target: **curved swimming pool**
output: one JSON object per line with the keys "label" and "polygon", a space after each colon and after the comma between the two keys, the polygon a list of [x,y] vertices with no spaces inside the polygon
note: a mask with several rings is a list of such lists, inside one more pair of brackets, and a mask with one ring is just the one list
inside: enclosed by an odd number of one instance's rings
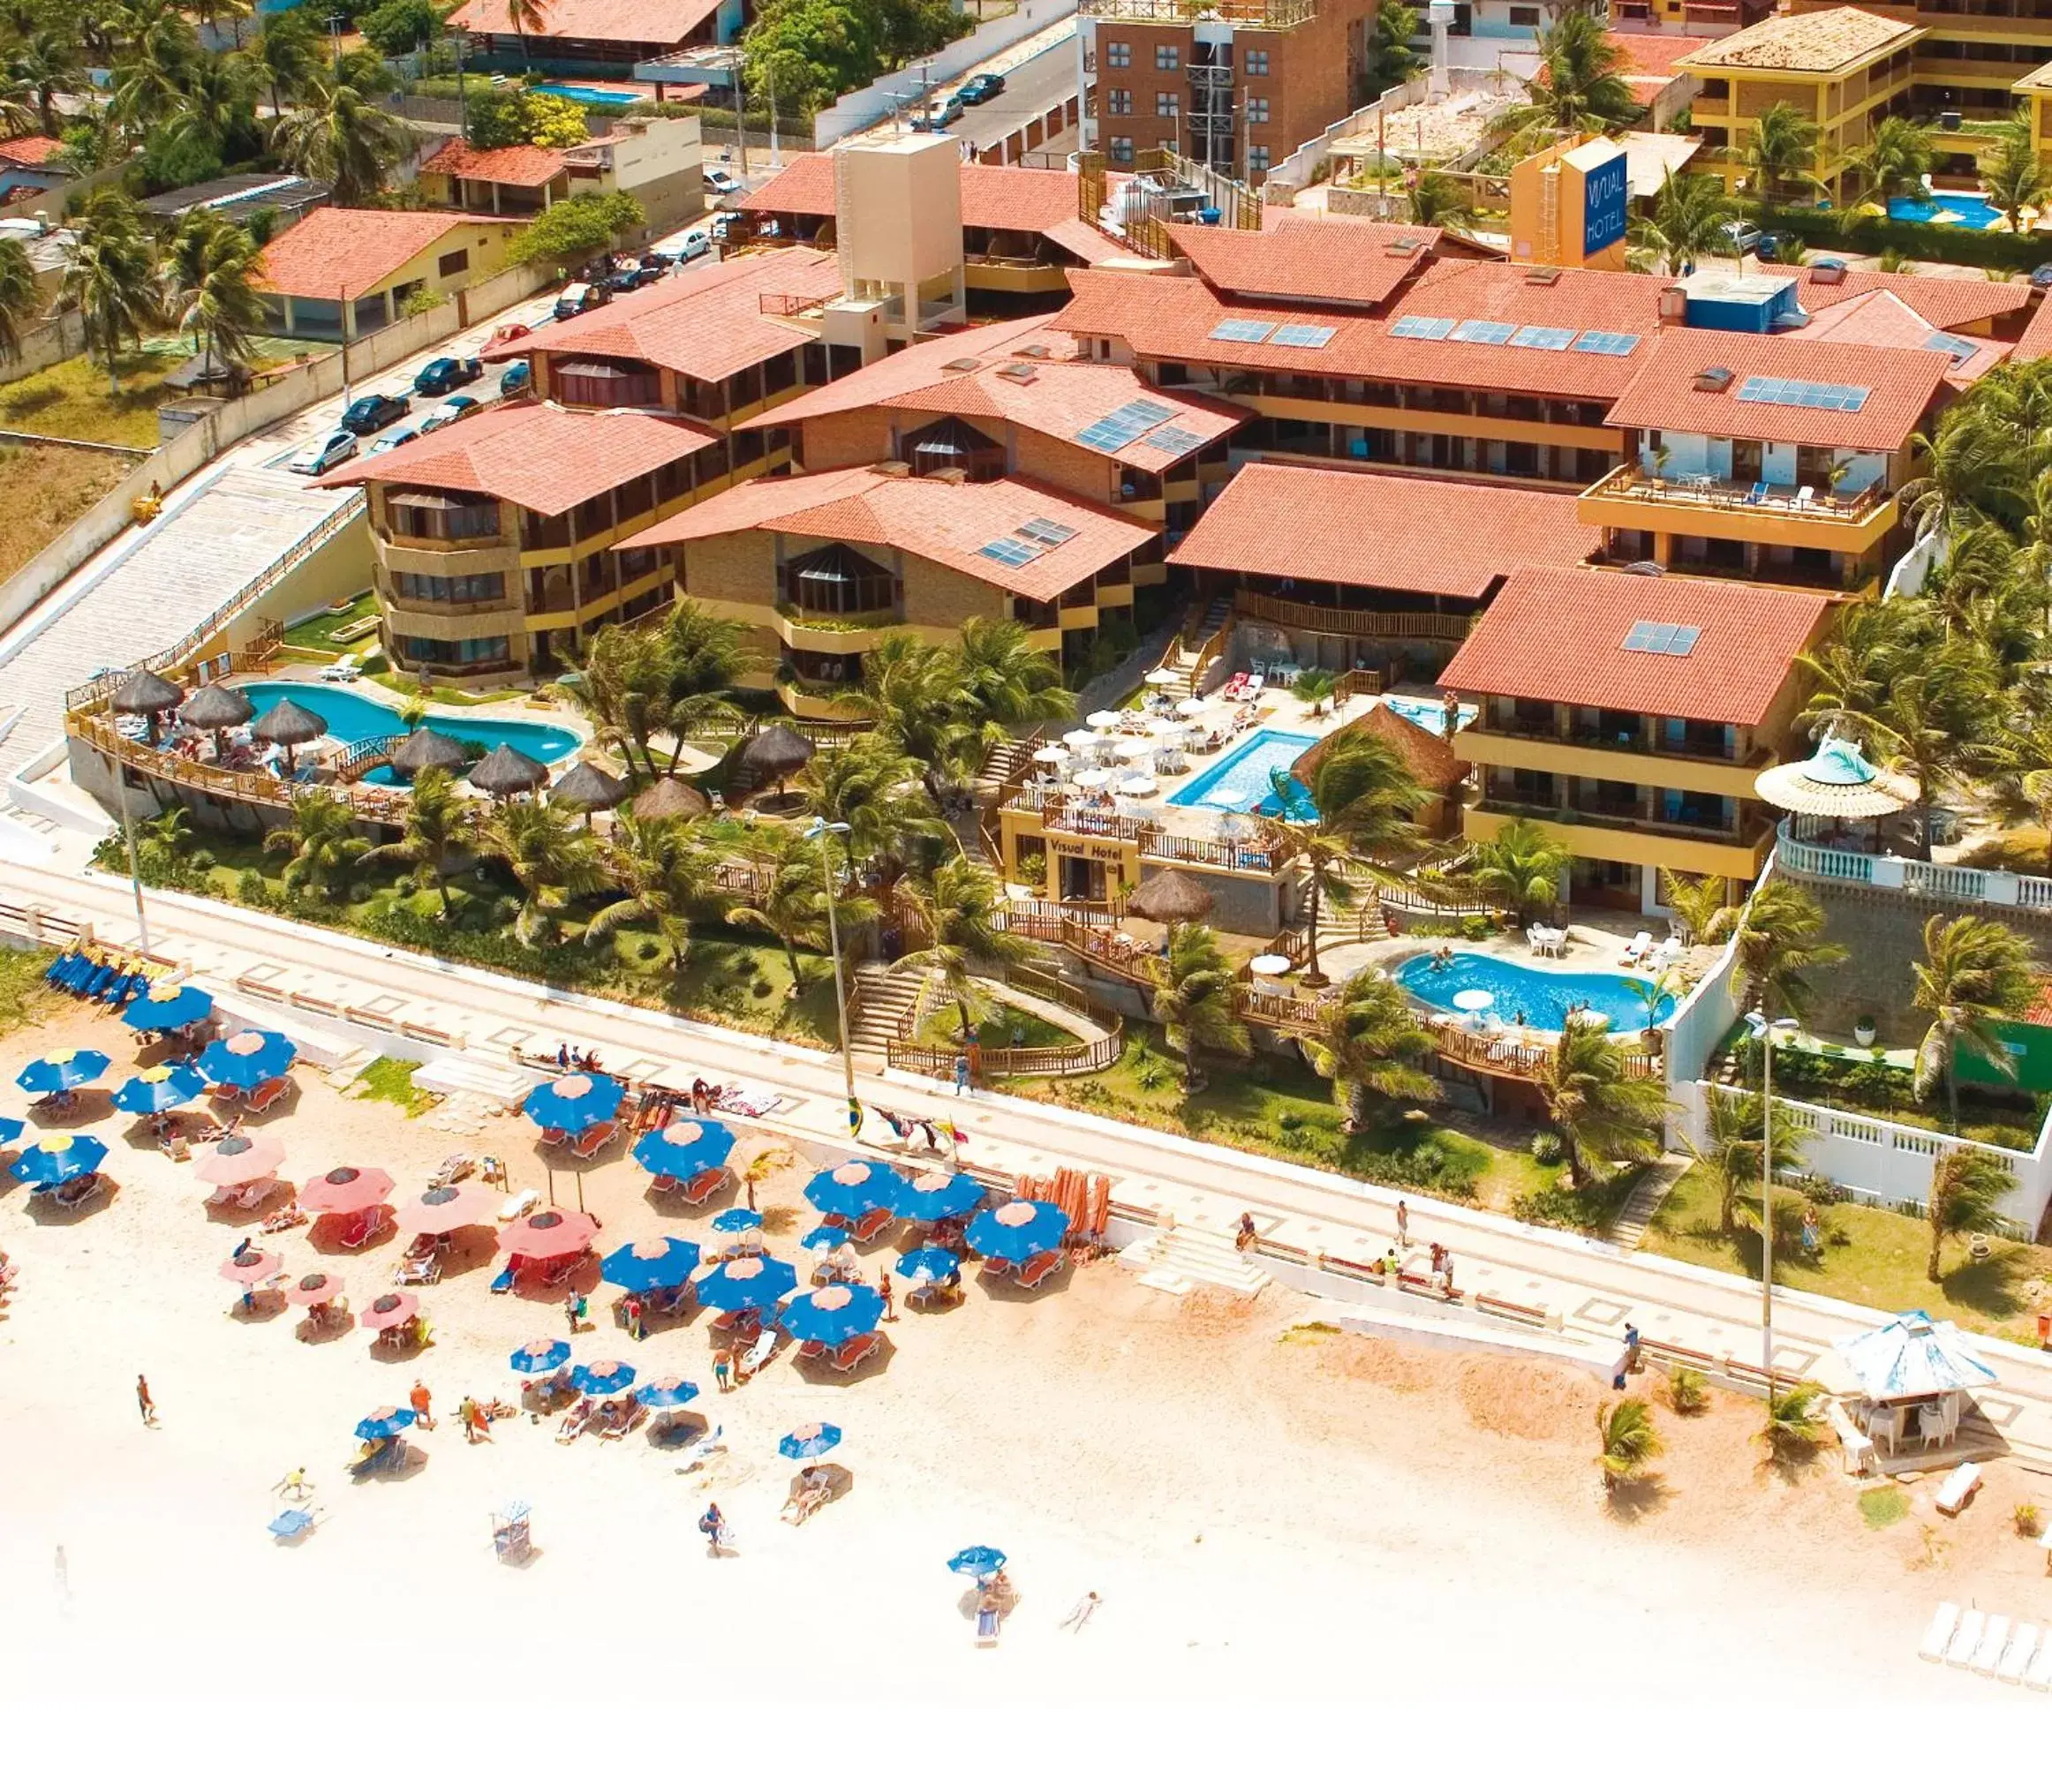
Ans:
{"label": "curved swimming pool", "polygon": [[[1490,955],[1457,952],[1449,961],[1437,964],[1430,952],[1405,960],[1395,973],[1397,981],[1410,993],[1432,1007],[1457,1014],[1473,1011],[1461,1006],[1455,998],[1467,991],[1480,991],[1491,998],[1481,1011],[1504,1022],[1558,1031],[1571,1005],[1602,1013],[1618,1030],[1638,1029],[1648,1025],[1648,1005],[1642,990],[1650,980],[1609,973],[1546,969]],[[1665,993],[1652,1013],[1653,1025],[1665,1020],[1676,1007],[1676,997]]]}
{"label": "curved swimming pool", "polygon": [[[311,681],[257,681],[238,687],[260,713],[285,697],[321,717],[331,737],[348,745],[404,731],[398,709],[343,687]],[[454,739],[473,743],[487,751],[504,743],[550,766],[570,757],[580,745],[580,737],[570,729],[547,724],[508,719],[488,720],[438,712],[430,714],[426,726]],[[367,781],[396,782],[389,768],[381,767]]]}

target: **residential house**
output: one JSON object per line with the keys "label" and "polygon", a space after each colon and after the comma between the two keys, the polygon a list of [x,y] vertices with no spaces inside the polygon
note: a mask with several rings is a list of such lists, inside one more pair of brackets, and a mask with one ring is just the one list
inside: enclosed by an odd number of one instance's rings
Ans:
{"label": "residential house", "polygon": [[472,215],[326,207],[313,212],[265,245],[254,282],[265,295],[268,327],[274,334],[331,341],[361,335],[398,320],[407,302],[418,295],[453,296],[501,271],[521,221]]}
{"label": "residential house", "polygon": [[537,65],[554,72],[597,74],[623,79],[632,77],[636,66],[690,49],[731,41],[743,18],[744,0],[553,0],[539,9],[539,20],[524,31],[515,31],[503,0],[465,0],[448,19],[449,27],[468,33],[473,59],[509,66]]}
{"label": "residential house", "polygon": [[573,147],[553,150],[526,144],[479,150],[460,138],[451,139],[420,165],[419,181],[430,204],[493,215],[532,216],[567,199],[622,192],[642,205],[650,234],[669,231],[701,215],[705,209],[701,130],[698,118],[630,117],[622,120],[607,132]]}

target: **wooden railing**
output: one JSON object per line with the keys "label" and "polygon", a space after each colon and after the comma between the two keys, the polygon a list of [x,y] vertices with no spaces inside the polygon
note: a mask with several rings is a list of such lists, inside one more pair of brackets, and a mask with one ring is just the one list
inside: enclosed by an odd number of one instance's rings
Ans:
{"label": "wooden railing", "polygon": [[209,795],[223,802],[238,802],[289,810],[294,794],[304,788],[321,788],[346,803],[359,818],[396,825],[404,823],[407,799],[402,790],[359,783],[314,787],[292,784],[265,771],[234,771],[184,757],[124,737],[107,717],[94,713],[77,713],[67,718],[66,731],[112,759],[150,778]]}
{"label": "wooden railing", "polygon": [[396,733],[365,739],[351,745],[335,761],[332,768],[337,781],[345,783],[360,779],[373,771],[389,764],[394,751],[407,737],[404,734]]}
{"label": "wooden railing", "polygon": [[[1513,1040],[1500,1035],[1475,1032],[1451,1020],[1430,1020],[1428,1023],[1435,1035],[1435,1050],[1442,1060],[1504,1076],[1535,1081],[1554,1056],[1552,1046]],[[1663,1074],[1659,1057],[1641,1050],[1625,1054],[1626,1074],[1634,1078],[1657,1079]]]}
{"label": "wooden railing", "polygon": [[1473,616],[1439,614],[1429,612],[1357,610],[1303,603],[1243,589],[1236,595],[1235,608],[1240,618],[1268,622],[1287,628],[1362,636],[1458,642],[1465,640],[1474,623]]}
{"label": "wooden railing", "polygon": [[[978,969],[977,975],[1077,1013],[1103,1029],[1100,1036],[1060,1046],[978,1048],[976,1063],[983,1078],[1086,1074],[1116,1064],[1123,1050],[1123,1017],[1076,985],[1031,967],[1000,965]],[[917,1043],[917,1034],[939,1002],[937,980],[930,980],[886,1044],[888,1066],[939,1077],[950,1076],[960,1049],[953,1045],[932,1046]]]}
{"label": "wooden railing", "polygon": [[1280,855],[1274,836],[1264,833],[1244,840],[1201,839],[1169,833],[1160,824],[1146,818],[1086,809],[1063,795],[1021,790],[1007,800],[1002,807],[1040,816],[1048,830],[1084,838],[1119,839],[1135,842],[1143,857],[1165,862],[1233,870],[1274,872],[1291,862],[1289,855]]}

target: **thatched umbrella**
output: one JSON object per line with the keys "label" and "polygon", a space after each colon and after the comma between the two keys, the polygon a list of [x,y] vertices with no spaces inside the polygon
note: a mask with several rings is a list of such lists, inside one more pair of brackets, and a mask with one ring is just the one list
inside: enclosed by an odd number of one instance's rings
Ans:
{"label": "thatched umbrella", "polygon": [[1835,736],[1826,739],[1809,760],[1771,766],[1756,776],[1755,791],[1765,802],[1794,815],[1837,820],[1869,820],[1874,824],[1873,839],[1876,852],[1880,847],[1882,819],[1911,807],[1919,798],[1915,779],[1874,766],[1853,741]]}
{"label": "thatched umbrella", "polygon": [[615,809],[628,794],[631,785],[590,761],[579,761],[560,778],[549,792],[550,804],[585,813],[587,819],[595,809]]}
{"label": "thatched umbrella", "polygon": [[143,716],[146,719],[147,736],[150,744],[156,744],[161,713],[177,708],[185,695],[179,688],[147,669],[138,669],[117,690],[110,698],[110,705],[117,713]]}
{"label": "thatched umbrella", "polygon": [[693,819],[710,813],[710,802],[699,790],[678,778],[665,776],[644,790],[634,801],[630,810],[637,820]]}
{"label": "thatched umbrella", "polygon": [[249,721],[254,714],[253,706],[238,689],[217,683],[201,686],[180,708],[179,716],[188,726],[210,732],[214,736],[217,760],[225,755],[224,732]]}
{"label": "thatched umbrella", "polygon": [[253,736],[284,747],[287,774],[294,769],[294,748],[310,743],[328,733],[328,725],[321,717],[285,697],[256,718],[251,727]]}
{"label": "thatched umbrella", "polygon": [[803,768],[815,753],[813,743],[781,722],[756,734],[743,746],[737,762],[738,768],[776,785],[780,795],[788,777]]}
{"label": "thatched umbrella", "polygon": [[463,742],[426,727],[414,729],[392,752],[390,763],[395,770],[411,778],[434,768],[453,772],[464,766],[467,755]]}
{"label": "thatched umbrella", "polygon": [[1126,903],[1128,914],[1166,925],[1202,921],[1214,907],[1214,897],[1195,879],[1180,871],[1158,872],[1139,885]]}
{"label": "thatched umbrella", "polygon": [[543,764],[503,743],[494,748],[473,766],[469,774],[471,784],[497,800],[524,792],[532,793],[547,785],[549,776]]}

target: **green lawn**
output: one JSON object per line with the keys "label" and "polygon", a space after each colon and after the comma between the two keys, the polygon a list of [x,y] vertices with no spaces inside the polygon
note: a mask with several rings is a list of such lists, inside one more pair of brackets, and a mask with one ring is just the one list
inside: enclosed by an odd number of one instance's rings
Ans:
{"label": "green lawn", "polygon": [[485,692],[469,691],[444,686],[423,686],[419,680],[401,673],[389,671],[369,674],[373,681],[403,696],[420,696],[429,702],[454,707],[476,706],[503,703],[531,693],[515,689]]}
{"label": "green lawn", "polygon": [[[990,1049],[1052,1047],[1075,1043],[1078,1035],[1037,1014],[1000,1001],[976,1023],[980,1042]],[[954,1047],[961,1043],[959,1013],[953,1003],[944,1001],[924,1020],[916,1035],[917,1044]]]}
{"label": "green lawn", "polygon": [[190,358],[190,350],[136,355],[132,351],[122,358],[119,396],[110,395],[105,366],[78,356],[0,388],[0,426],[15,431],[84,440],[154,449],[160,440],[156,406],[174,395],[163,386],[163,377]]}
{"label": "green lawn", "polygon": [[424,1112],[434,1104],[435,1096],[419,1088],[414,1081],[415,1065],[406,1060],[381,1057],[368,1064],[361,1073],[357,1088],[351,1091],[362,1099],[381,1101],[398,1106],[410,1118]]}
{"label": "green lawn", "polygon": [[56,955],[46,950],[19,950],[0,948],[0,1034],[11,1032],[39,1020],[55,1007],[60,998],[43,979]]}
{"label": "green lawn", "polygon": [[[1821,1210],[1821,1249],[1814,1261],[1800,1254],[1799,1223],[1806,1199],[1798,1190],[1781,1190],[1776,1197],[1776,1284],[1893,1312],[1915,1307],[2017,1341],[2035,1343],[2035,1328],[2026,1285],[2052,1278],[2052,1251],[1996,1238],[1985,1261],[1973,1263],[1965,1240],[1949,1240],[1942,1258],[1943,1281],[1934,1285],[1925,1276],[1930,1234],[1923,1220],[1843,1201]],[[1648,1229],[1645,1249],[1756,1279],[1760,1270],[1758,1200],[1739,1202],[1737,1236],[1721,1235],[1716,1185],[1704,1171],[1694,1167],[1679,1180]]]}
{"label": "green lawn", "polygon": [[367,644],[375,645],[375,636],[366,636],[343,644],[335,639],[337,631],[357,626],[378,614],[374,592],[367,589],[355,597],[345,610],[325,612],[292,626],[285,631],[284,639],[287,648],[301,650],[328,657],[337,655],[346,649],[360,651]]}

